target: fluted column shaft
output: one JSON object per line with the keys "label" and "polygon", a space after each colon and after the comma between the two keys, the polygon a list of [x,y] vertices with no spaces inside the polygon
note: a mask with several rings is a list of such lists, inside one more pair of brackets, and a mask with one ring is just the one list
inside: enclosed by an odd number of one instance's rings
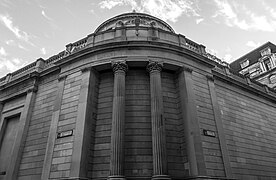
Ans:
{"label": "fluted column shaft", "polygon": [[149,70],[150,76],[150,81],[151,103],[151,112],[152,134],[152,138],[153,160],[153,175],[152,179],[170,179],[168,175],[167,168],[167,163],[166,144],[166,140],[165,125],[163,111],[163,100],[161,80],[161,76],[162,64],[157,62],[154,62],[150,61],[147,67],[148,72]]}
{"label": "fluted column shaft", "polygon": [[112,67],[114,72],[114,89],[113,102],[112,121],[111,144],[111,151],[110,170],[110,174],[109,179],[125,179],[123,175],[124,151],[123,152],[124,146],[124,131],[125,109],[125,76],[127,69],[127,64],[123,61],[118,62],[112,63]]}

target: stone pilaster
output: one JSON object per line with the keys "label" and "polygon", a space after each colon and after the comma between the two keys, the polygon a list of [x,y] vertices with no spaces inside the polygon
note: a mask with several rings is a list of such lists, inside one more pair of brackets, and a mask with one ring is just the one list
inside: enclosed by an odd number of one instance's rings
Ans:
{"label": "stone pilaster", "polygon": [[88,165],[89,149],[89,145],[91,142],[91,128],[95,122],[93,115],[94,112],[93,105],[95,95],[97,86],[97,80],[96,71],[92,67],[82,68],[82,81],[78,105],[78,110],[76,123],[75,136],[73,146],[72,162],[71,167],[70,177],[74,177],[76,179],[87,179]]}
{"label": "stone pilaster", "polygon": [[0,101],[0,119],[1,121],[2,111],[4,106],[4,102]]}
{"label": "stone pilaster", "polygon": [[123,169],[124,157],[124,131],[125,109],[125,76],[127,69],[127,65],[125,61],[120,61],[112,63],[112,66],[114,74],[114,88],[113,103],[112,120],[111,141],[111,145],[110,176],[107,178],[111,180],[117,179],[115,180],[120,180],[125,179],[125,178],[123,174],[124,167]]}
{"label": "stone pilaster", "polygon": [[147,69],[150,74],[150,81],[151,103],[151,112],[152,134],[152,138],[153,160],[153,175],[152,179],[170,179],[170,177],[166,174],[168,174],[167,169],[167,162],[166,143],[166,139],[165,126],[163,108],[163,97],[162,92],[161,77],[162,63],[152,61],[151,60],[147,66]]}
{"label": "stone pilaster", "polygon": [[215,123],[216,121],[217,130],[219,138],[220,146],[224,167],[226,178],[233,178],[233,176],[230,163],[229,154],[227,148],[227,147],[223,125],[221,117],[220,110],[219,106],[216,92],[214,79],[213,76],[207,75],[206,78],[207,76],[208,85],[210,93],[212,106],[213,108]]}
{"label": "stone pilaster", "polygon": [[193,86],[192,69],[188,67],[183,67],[178,77],[179,83],[179,90],[181,106],[182,116],[184,127],[185,141],[187,152],[189,167],[189,172],[190,176],[195,176],[193,177],[202,176],[206,176],[206,170],[203,153],[201,137],[199,123],[197,117],[197,113],[195,101],[195,96]]}
{"label": "stone pilaster", "polygon": [[39,72],[40,72],[44,69],[45,65],[45,60],[43,58],[39,58],[38,60],[37,58],[36,65],[36,71]]}
{"label": "stone pilaster", "polygon": [[55,100],[53,112],[51,122],[48,138],[47,143],[45,155],[42,172],[41,179],[42,180],[48,180],[49,178],[51,167],[53,155],[54,147],[56,138],[58,122],[59,118],[61,105],[62,101],[63,94],[65,83],[66,77],[68,76],[64,75],[58,78],[58,88],[57,95]]}
{"label": "stone pilaster", "polygon": [[32,111],[34,106],[37,89],[36,78],[34,81],[34,86],[28,89],[26,93],[27,93],[25,101],[24,107],[21,113],[19,122],[18,127],[19,127],[17,133],[13,149],[11,153],[11,158],[9,163],[10,163],[8,168],[6,178],[9,179],[16,179],[18,174],[19,167],[24,147],[25,142],[27,137],[27,133],[32,114]]}

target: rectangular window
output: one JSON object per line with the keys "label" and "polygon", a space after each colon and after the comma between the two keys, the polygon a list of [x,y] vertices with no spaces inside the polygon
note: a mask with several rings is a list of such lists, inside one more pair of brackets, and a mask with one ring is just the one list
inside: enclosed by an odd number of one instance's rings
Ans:
{"label": "rectangular window", "polygon": [[261,56],[263,56],[271,54],[271,50],[270,47],[268,47],[264,49],[261,51]]}
{"label": "rectangular window", "polygon": [[249,64],[249,60],[247,59],[243,60],[245,61],[240,62],[240,65],[242,69],[248,66]]}
{"label": "rectangular window", "polygon": [[271,63],[269,59],[265,59],[267,60],[264,60],[264,65],[267,71],[271,69],[272,67]]}

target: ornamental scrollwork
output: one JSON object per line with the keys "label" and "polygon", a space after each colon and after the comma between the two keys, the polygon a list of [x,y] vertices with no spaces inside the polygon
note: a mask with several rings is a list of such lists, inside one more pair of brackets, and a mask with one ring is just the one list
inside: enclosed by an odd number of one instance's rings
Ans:
{"label": "ornamental scrollwork", "polygon": [[153,61],[149,61],[148,65],[147,66],[147,71],[151,73],[151,72],[156,71],[157,71],[161,72],[163,67],[163,63],[161,62]]}
{"label": "ornamental scrollwork", "polygon": [[111,63],[114,74],[115,73],[119,71],[122,71],[127,72],[128,68],[128,64],[127,66],[126,61],[115,61],[117,62],[113,62]]}

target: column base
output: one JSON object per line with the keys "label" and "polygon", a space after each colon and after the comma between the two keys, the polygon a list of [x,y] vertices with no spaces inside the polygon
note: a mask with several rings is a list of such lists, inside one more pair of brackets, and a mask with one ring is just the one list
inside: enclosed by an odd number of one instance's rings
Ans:
{"label": "column base", "polygon": [[171,178],[167,175],[154,175],[153,177],[152,175],[152,180],[171,180]]}
{"label": "column base", "polygon": [[125,176],[115,175],[111,176],[108,176],[107,180],[126,180]]}

